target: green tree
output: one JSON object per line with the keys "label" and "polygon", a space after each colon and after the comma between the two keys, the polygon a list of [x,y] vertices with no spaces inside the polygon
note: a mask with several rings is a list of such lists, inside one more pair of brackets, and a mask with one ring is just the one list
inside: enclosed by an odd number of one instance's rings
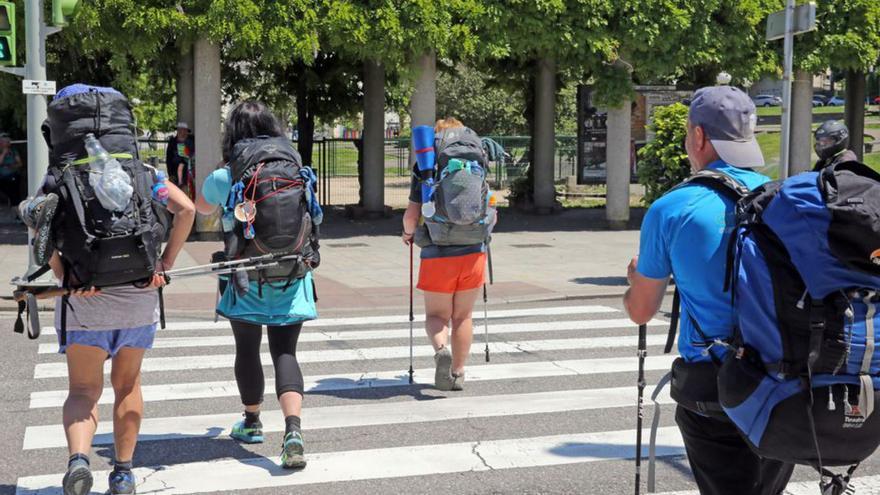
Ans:
{"label": "green tree", "polygon": [[524,104],[521,98],[512,98],[510,92],[497,85],[478,68],[461,64],[441,73],[437,81],[437,117],[456,117],[481,135],[521,135],[528,132],[523,112]]}

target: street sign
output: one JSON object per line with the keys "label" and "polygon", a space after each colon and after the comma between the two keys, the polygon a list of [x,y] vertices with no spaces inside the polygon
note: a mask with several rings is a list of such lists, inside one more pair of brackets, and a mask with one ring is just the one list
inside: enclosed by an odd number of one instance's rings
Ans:
{"label": "street sign", "polygon": [[[811,31],[816,29],[816,3],[807,3],[795,7],[793,22],[793,34],[795,35]],[[769,41],[780,39],[785,36],[785,18],[786,10],[782,10],[773,13],[768,16],[767,20],[766,39]]]}
{"label": "street sign", "polygon": [[23,79],[22,84],[22,90],[23,94],[48,95],[56,95],[56,81],[44,81]]}

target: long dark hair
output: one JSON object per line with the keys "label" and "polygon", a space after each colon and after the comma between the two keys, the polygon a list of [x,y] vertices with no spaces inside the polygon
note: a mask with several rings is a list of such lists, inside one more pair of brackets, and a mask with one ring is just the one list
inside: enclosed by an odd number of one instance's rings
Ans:
{"label": "long dark hair", "polygon": [[227,162],[231,159],[234,145],[242,139],[253,138],[261,136],[276,137],[284,136],[284,132],[278,120],[264,103],[253,100],[249,100],[237,104],[229,114],[225,126],[225,131],[223,139],[223,159]]}

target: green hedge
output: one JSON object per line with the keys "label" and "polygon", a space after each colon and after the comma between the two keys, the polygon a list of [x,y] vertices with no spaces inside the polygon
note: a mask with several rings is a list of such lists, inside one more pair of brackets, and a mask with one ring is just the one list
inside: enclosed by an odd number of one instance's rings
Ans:
{"label": "green hedge", "polygon": [[638,171],[639,182],[647,188],[644,199],[645,204],[649,205],[665,193],[690,175],[690,165],[688,161],[684,143],[687,127],[688,107],[680,103],[671,105],[656,107],[652,114],[652,122],[648,129],[654,134],[654,138],[639,150]]}

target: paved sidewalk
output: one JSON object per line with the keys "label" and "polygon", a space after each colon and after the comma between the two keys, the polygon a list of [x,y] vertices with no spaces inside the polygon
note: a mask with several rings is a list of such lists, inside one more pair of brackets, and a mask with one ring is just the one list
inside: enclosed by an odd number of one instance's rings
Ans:
{"label": "paved sidewalk", "polygon": [[[599,209],[568,210],[555,216],[533,216],[502,209],[499,228],[493,237],[492,250],[495,283],[489,290],[490,301],[495,303],[621,295],[626,288],[625,269],[638,247],[638,229],[644,211],[636,208],[628,231],[610,231],[606,229],[603,210]],[[351,221],[332,210],[327,215],[322,231],[322,264],[316,273],[316,284],[321,307],[336,310],[407,306],[408,298],[409,250],[400,242],[400,213],[389,219]],[[165,291],[168,311],[210,312],[216,299],[216,280],[209,276],[173,281]],[[22,227],[0,223],[0,241],[17,244],[0,244],[0,280],[9,280],[21,273],[28,262]],[[221,249],[221,242],[194,242],[188,243],[175,268],[208,263],[212,252]],[[12,310],[15,306],[7,294],[0,293],[0,310]],[[418,247],[414,262],[416,277],[418,272]]]}

